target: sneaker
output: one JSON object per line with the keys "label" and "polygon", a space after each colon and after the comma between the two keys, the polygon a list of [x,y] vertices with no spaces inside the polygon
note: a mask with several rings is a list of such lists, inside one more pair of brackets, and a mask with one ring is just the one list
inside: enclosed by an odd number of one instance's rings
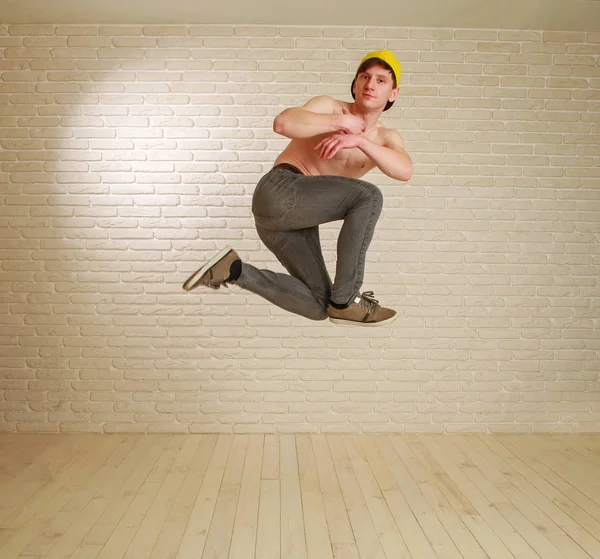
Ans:
{"label": "sneaker", "polygon": [[201,268],[189,277],[183,285],[184,290],[189,291],[199,286],[209,287],[213,289],[219,289],[220,287],[230,275],[230,269],[231,265],[234,261],[239,260],[239,257],[232,247],[227,247],[210,260]]}
{"label": "sneaker", "polygon": [[347,307],[343,309],[337,309],[329,305],[328,310],[329,319],[332,323],[361,326],[377,326],[390,323],[394,321],[396,317],[396,311],[380,306],[375,298],[373,291],[367,291],[356,297],[353,302]]}

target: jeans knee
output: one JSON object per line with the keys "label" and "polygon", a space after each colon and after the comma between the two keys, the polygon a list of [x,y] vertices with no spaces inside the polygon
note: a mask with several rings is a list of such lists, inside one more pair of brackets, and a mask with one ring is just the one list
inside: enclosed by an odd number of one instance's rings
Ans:
{"label": "jeans knee", "polygon": [[318,309],[315,306],[315,309],[311,309],[310,312],[305,315],[308,319],[316,321],[322,321],[327,319],[328,318],[328,314],[327,309],[322,307]]}
{"label": "jeans knee", "polygon": [[328,292],[326,296],[321,290],[311,290],[313,295],[315,299],[315,304],[311,304],[309,310],[307,307],[306,311],[305,316],[311,320],[320,321],[327,319],[328,317],[327,307],[330,296],[330,292]]}
{"label": "jeans knee", "polygon": [[377,186],[367,182],[361,181],[363,186],[362,195],[363,201],[371,205],[375,208],[377,212],[381,211],[383,204],[383,195],[381,191]]}
{"label": "jeans knee", "polygon": [[372,196],[373,202],[376,207],[381,209],[383,205],[383,195],[381,191],[377,186],[373,185],[371,185],[372,189],[371,194],[372,192]]}

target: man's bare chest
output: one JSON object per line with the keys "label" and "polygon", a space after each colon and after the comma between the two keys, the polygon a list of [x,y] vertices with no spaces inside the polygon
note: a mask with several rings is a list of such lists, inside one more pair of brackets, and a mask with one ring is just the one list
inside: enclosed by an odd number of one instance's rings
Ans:
{"label": "man's bare chest", "polygon": [[328,174],[333,174],[345,176],[361,176],[373,168],[373,162],[359,149],[357,148],[341,149],[330,159],[320,159],[318,152],[315,152],[316,157],[315,164],[320,168],[326,170]]}
{"label": "man's bare chest", "polygon": [[[311,138],[307,143],[313,164],[320,169],[326,168],[333,174],[337,174],[347,176],[360,176],[375,167],[373,162],[360,148],[347,148],[339,149],[334,155],[327,159],[322,160],[320,150],[315,148],[323,137]],[[378,133],[374,131],[365,135],[367,139],[374,143],[381,144],[382,140]]]}

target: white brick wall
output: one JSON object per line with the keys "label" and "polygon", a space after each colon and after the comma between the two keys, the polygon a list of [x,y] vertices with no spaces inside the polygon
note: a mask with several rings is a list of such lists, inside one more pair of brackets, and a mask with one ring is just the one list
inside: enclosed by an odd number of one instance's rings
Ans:
{"label": "white brick wall", "polygon": [[[358,432],[363,431],[600,432],[600,34],[449,29],[190,26],[14,26],[0,26],[0,429],[11,431]],[[400,312],[393,328],[349,329],[292,316],[239,289],[184,294],[180,284],[206,258],[230,242],[252,264],[282,270],[255,234],[249,205],[254,186],[287,142],[272,132],[272,118],[284,108],[324,93],[350,100],[349,85],[358,61],[368,49],[392,48],[404,65],[401,95],[384,122],[400,130],[416,169],[409,184],[398,184],[376,172],[369,177],[384,191],[385,205],[368,258],[365,286]],[[324,256],[333,269],[337,225],[323,228]]]}

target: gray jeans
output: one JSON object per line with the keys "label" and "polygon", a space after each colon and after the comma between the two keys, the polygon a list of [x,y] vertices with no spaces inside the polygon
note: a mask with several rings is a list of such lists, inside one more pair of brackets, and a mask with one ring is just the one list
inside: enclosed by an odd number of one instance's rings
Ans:
{"label": "gray jeans", "polygon": [[[262,241],[288,271],[290,275],[259,269],[243,261],[237,285],[261,296],[281,308],[314,320],[327,319],[327,306],[330,301],[345,303],[358,293],[363,281],[366,252],[372,239],[375,226],[381,212],[383,200],[380,190],[370,183],[357,179],[335,176],[306,176],[290,165],[284,164],[274,168],[260,180],[253,195],[252,206],[257,231]],[[335,279],[333,286],[322,255],[318,225],[339,220],[344,222],[337,241],[337,261]]]}

